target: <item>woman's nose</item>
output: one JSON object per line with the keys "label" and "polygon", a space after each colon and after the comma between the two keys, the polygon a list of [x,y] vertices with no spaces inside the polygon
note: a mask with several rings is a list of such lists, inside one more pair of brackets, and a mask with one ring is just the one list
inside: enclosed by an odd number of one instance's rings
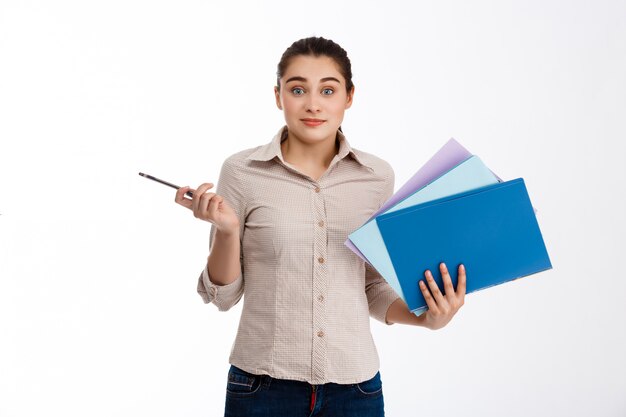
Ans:
{"label": "woman's nose", "polygon": [[313,94],[310,94],[307,99],[306,104],[306,110],[309,111],[316,113],[320,111],[321,107],[320,98]]}

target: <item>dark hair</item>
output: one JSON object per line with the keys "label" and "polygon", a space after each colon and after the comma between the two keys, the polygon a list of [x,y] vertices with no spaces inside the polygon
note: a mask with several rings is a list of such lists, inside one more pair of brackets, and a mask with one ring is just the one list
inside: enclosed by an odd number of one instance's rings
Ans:
{"label": "dark hair", "polygon": [[302,55],[313,56],[326,56],[332,58],[340,68],[340,72],[346,81],[346,89],[348,94],[354,86],[352,80],[351,64],[346,52],[341,46],[331,40],[320,37],[310,37],[301,39],[293,43],[290,47],[286,49],[281,58],[277,68],[277,86],[280,90],[280,80],[291,61],[292,58]]}

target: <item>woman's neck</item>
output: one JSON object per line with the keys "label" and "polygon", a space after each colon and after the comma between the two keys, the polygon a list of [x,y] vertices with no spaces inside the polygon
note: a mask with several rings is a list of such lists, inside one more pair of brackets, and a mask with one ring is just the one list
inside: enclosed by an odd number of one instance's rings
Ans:
{"label": "woman's neck", "polygon": [[338,144],[335,136],[326,140],[316,143],[306,143],[288,133],[287,139],[281,142],[281,149],[284,160],[293,165],[310,169],[327,169],[338,150]]}

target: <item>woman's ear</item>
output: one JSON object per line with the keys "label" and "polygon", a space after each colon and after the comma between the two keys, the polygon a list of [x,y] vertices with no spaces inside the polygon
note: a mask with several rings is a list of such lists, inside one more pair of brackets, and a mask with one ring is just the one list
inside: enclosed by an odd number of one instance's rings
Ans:
{"label": "woman's ear", "polygon": [[353,85],[350,91],[347,96],[346,106],[345,109],[347,109],[351,107],[353,100],[355,89],[355,88]]}
{"label": "woman's ear", "polygon": [[278,109],[283,110],[280,98],[280,91],[278,87],[276,86],[274,86],[274,90],[276,102]]}

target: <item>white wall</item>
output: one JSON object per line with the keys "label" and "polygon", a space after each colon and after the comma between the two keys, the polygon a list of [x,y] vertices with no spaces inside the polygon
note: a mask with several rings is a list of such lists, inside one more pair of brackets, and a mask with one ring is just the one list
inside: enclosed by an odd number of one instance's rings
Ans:
{"label": "white wall", "polygon": [[0,416],[217,416],[222,414],[228,357],[242,305],[225,314],[201,302],[195,282],[208,254],[208,226],[174,203],[174,191],[136,175],[140,170],[182,185],[216,180],[223,159],[233,152],[268,142],[284,121],[272,94],[276,64],[285,48],[299,38],[315,35],[334,39],[350,53],[356,87],[355,105],[346,114],[344,130],[354,147],[380,155],[395,167],[397,189],[449,138],[454,137],[505,179],[525,178],[555,269],[466,297],[466,304],[449,326],[439,331],[371,322],[381,358],[387,416],[622,416],[626,414],[626,277],[624,273],[626,96],[626,3],[622,1],[508,1],[348,2],[68,1],[0,0]]}

